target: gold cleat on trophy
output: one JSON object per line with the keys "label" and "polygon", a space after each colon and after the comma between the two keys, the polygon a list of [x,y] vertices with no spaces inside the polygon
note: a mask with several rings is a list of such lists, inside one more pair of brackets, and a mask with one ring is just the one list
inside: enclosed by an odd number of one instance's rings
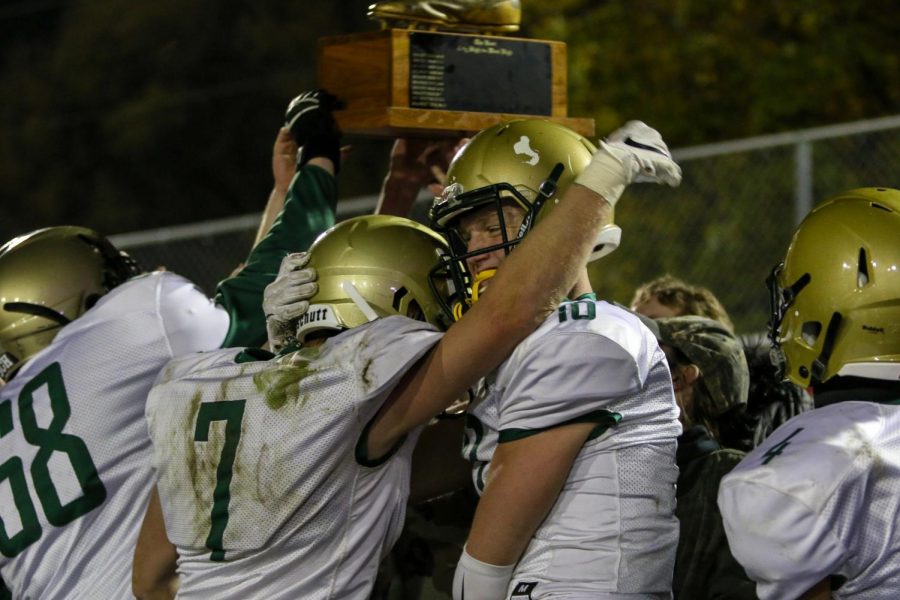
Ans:
{"label": "gold cleat on trophy", "polygon": [[369,6],[368,15],[371,19],[380,20],[384,28],[405,28],[474,33],[506,33],[518,31],[521,18],[521,0],[381,0]]}

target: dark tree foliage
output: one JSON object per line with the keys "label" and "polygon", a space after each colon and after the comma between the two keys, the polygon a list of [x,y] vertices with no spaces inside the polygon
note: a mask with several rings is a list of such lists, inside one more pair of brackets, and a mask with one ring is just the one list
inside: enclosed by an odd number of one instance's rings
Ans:
{"label": "dark tree foliage", "polygon": [[665,132],[671,146],[676,147],[887,115],[900,112],[900,26],[897,19],[900,7],[889,0],[796,0],[791,2],[734,0],[638,0],[599,2],[588,0],[560,0],[553,2],[526,2],[525,17],[529,35],[568,42],[570,114],[596,117],[600,134],[637,115]]}
{"label": "dark tree foliage", "polygon": [[[20,0],[0,7],[0,150],[0,241],[40,226],[68,223],[87,225],[110,234],[260,211],[271,185],[270,150],[286,104],[295,93],[315,86],[315,45],[318,37],[377,29],[364,15],[369,0],[220,2],[216,0]],[[898,5],[887,0],[722,2],[675,0],[548,1],[524,0],[524,36],[568,41],[570,115],[596,117],[598,134],[607,132],[626,119],[640,116],[664,132],[672,147],[896,113],[900,107]],[[341,175],[342,196],[376,192],[387,158],[388,142],[350,139],[360,150]]]}
{"label": "dark tree foliage", "polygon": [[[315,86],[315,47],[318,37],[377,28],[365,18],[365,1],[285,2],[270,0],[228,4],[214,0],[157,0],[148,3],[125,0],[81,0],[48,7],[39,14],[50,17],[37,42],[31,34],[5,38],[0,77],[0,198],[5,209],[0,224],[0,240],[37,227],[66,223],[81,224],[114,233],[260,211],[271,187],[271,147],[288,101],[295,93]],[[32,30],[35,13],[0,15],[0,25],[7,30],[24,18]]]}

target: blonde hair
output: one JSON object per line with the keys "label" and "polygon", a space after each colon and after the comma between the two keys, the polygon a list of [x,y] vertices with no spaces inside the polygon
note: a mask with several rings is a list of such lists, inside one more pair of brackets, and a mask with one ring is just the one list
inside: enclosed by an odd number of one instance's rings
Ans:
{"label": "blonde hair", "polygon": [[669,274],[665,274],[638,287],[631,302],[632,307],[655,299],[661,304],[676,311],[677,316],[690,315],[702,316],[722,323],[732,334],[734,330],[733,324],[722,304],[710,290],[701,286],[691,285]]}

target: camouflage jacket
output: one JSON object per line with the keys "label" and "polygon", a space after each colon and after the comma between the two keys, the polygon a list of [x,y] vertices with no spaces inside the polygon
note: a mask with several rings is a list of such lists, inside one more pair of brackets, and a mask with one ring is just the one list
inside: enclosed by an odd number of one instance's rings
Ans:
{"label": "camouflage jacket", "polygon": [[733,600],[756,599],[755,586],[731,554],[717,503],[719,481],[744,457],[744,452],[721,448],[704,427],[696,426],[684,432],[679,439],[677,458],[679,471],[676,514],[680,522],[680,536],[677,551],[673,585],[674,598],[684,600],[726,599]]}

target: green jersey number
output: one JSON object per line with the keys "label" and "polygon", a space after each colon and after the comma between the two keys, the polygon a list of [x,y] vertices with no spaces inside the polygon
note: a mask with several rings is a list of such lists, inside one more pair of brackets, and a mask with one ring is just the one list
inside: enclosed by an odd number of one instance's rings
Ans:
{"label": "green jersey number", "polygon": [[229,519],[230,487],[237,448],[241,434],[241,428],[246,400],[235,400],[201,404],[198,412],[194,440],[198,442],[208,442],[210,426],[213,421],[225,421],[225,438],[216,472],[216,485],[214,489],[210,532],[206,541],[206,547],[212,551],[210,559],[217,562],[226,560],[223,545],[223,535]]}
{"label": "green jersey number", "polygon": [[[107,493],[85,443],[80,437],[62,431],[71,415],[71,408],[59,364],[53,363],[24,385],[18,397],[19,418],[25,441],[38,449],[29,468],[34,488],[48,522],[55,526],[63,526],[91,511],[105,501]],[[11,536],[0,518],[0,552],[7,557],[14,557],[41,537],[42,529],[26,482],[25,465],[17,455],[0,464],[0,483],[8,480],[21,523],[21,531]],[[64,504],[61,499],[52,480],[49,464],[54,453],[65,454],[81,487],[82,495]],[[52,416],[49,424],[45,429],[39,425],[34,406],[34,394],[43,387],[47,388]],[[12,400],[0,401],[0,438],[13,431]]]}
{"label": "green jersey number", "polygon": [[558,308],[558,315],[560,324],[570,319],[575,320],[592,320],[596,318],[596,305],[593,301],[577,300],[579,301],[566,302]]}
{"label": "green jersey number", "polygon": [[470,414],[466,413],[465,418],[463,454],[470,462],[474,466],[475,464],[474,483],[479,494],[484,491],[485,484],[484,473],[489,463],[483,462],[479,464],[477,451],[485,435],[484,427],[479,419]]}
{"label": "green jersey number", "polygon": [[778,456],[782,454],[785,448],[791,443],[790,440],[805,428],[801,427],[792,432],[788,437],[773,446],[769,450],[764,453],[764,460],[762,461],[762,465],[766,465]]}

